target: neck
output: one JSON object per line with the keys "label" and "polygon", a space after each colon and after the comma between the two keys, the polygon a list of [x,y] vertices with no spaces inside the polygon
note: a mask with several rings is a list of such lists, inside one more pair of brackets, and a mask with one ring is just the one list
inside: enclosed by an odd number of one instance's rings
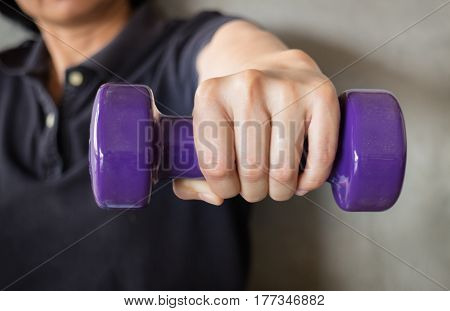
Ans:
{"label": "neck", "polygon": [[115,1],[116,5],[112,5],[87,21],[80,22],[79,24],[63,25],[57,25],[40,21],[38,23],[42,36],[50,55],[51,63],[50,74],[48,82],[49,91],[57,102],[61,94],[65,79],[65,73],[68,68],[79,64],[86,60],[104,47],[121,31],[128,21],[131,11],[127,1]]}

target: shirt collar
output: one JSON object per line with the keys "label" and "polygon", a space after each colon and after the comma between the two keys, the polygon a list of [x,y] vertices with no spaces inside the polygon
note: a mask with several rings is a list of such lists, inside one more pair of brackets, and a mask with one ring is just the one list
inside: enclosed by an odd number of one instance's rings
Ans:
{"label": "shirt collar", "polygon": [[146,2],[137,9],[124,28],[110,43],[97,53],[80,65],[95,71],[103,76],[109,76],[121,80],[132,71],[136,69],[154,44],[156,44],[156,39],[161,32],[164,24],[163,19],[159,18],[150,2]]}
{"label": "shirt collar", "polygon": [[35,37],[37,38],[30,39],[24,42],[16,48],[4,51],[0,55],[0,69],[4,72],[11,75],[30,75],[43,73],[48,70],[49,54],[41,37]]}

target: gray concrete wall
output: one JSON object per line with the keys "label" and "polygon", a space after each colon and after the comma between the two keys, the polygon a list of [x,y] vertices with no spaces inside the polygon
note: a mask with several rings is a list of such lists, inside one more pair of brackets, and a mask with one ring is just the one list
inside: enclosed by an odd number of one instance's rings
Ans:
{"label": "gray concrete wall", "polygon": [[[408,158],[407,173],[403,192],[397,204],[392,210],[377,214],[351,214],[340,211],[335,205],[327,185],[309,196],[316,204],[298,197],[280,205],[267,200],[255,207],[252,222],[253,241],[250,289],[399,290],[432,290],[450,287],[450,138],[450,4],[333,79],[339,92],[349,88],[385,88],[394,92],[400,100],[406,119],[408,138]],[[249,18],[277,34],[290,46],[303,49],[313,56],[327,75],[332,75],[418,20],[445,1],[429,0],[362,1],[358,0],[191,0],[187,1],[159,0],[160,5],[169,16],[188,16],[200,10],[215,9]],[[20,31],[0,20],[0,43],[2,47],[23,37]]]}

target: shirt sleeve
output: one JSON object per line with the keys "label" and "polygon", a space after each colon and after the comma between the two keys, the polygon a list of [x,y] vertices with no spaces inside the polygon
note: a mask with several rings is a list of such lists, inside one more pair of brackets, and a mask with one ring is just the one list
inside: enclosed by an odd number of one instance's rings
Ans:
{"label": "shirt sleeve", "polygon": [[192,74],[193,83],[198,84],[198,76],[196,68],[196,60],[198,55],[201,51],[210,41],[215,33],[222,25],[235,19],[238,17],[225,16],[217,12],[203,12],[196,16],[191,22],[187,24],[185,30],[188,35],[187,39],[188,39],[183,49],[181,56],[181,71]]}
{"label": "shirt sleeve", "polygon": [[166,50],[164,58],[166,58],[166,82],[163,88],[167,90],[163,97],[178,101],[176,110],[184,114],[191,114],[193,104],[193,100],[198,81],[198,75],[196,67],[196,60],[203,47],[207,45],[219,28],[226,23],[240,18],[232,16],[225,16],[218,12],[202,12],[189,20],[181,22],[177,25],[176,30],[172,35]]}

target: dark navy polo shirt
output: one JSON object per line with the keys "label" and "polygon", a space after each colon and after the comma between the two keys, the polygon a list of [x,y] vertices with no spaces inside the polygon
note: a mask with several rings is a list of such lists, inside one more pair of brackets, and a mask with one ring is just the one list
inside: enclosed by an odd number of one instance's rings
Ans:
{"label": "dark navy polo shirt", "polygon": [[90,60],[67,70],[62,99],[58,104],[54,103],[46,88],[49,64],[49,56],[41,37],[0,53],[0,289],[29,290],[235,290],[244,288],[248,265],[248,206],[239,198],[228,200],[220,208],[196,201],[181,201],[174,196],[171,185],[163,182],[155,187],[150,206],[142,210],[110,211],[97,208],[92,195],[88,169],[88,146],[90,118],[94,96],[99,86],[106,82],[125,82],[149,85],[153,89],[161,112],[167,114],[191,115],[194,95],[197,84],[195,58],[220,26],[232,19],[213,12],[202,13],[189,20],[165,20],[156,18],[149,6],[145,4],[136,11],[123,31],[107,46]]}

